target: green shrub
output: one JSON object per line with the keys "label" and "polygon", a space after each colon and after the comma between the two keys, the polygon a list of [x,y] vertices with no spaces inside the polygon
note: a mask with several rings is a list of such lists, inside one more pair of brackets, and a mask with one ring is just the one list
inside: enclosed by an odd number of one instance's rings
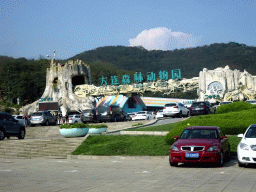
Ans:
{"label": "green shrub", "polygon": [[144,124],[142,123],[138,123],[136,124],[132,124],[132,126],[139,126]]}
{"label": "green shrub", "polygon": [[89,128],[96,128],[94,129],[101,128],[107,128],[108,126],[104,124],[97,124],[99,125],[93,124],[89,124],[89,126],[88,124]]}
{"label": "green shrub", "polygon": [[242,133],[244,133],[248,126],[252,124],[256,124],[256,118],[255,120],[256,112],[256,108],[250,108],[252,109],[236,112],[232,112],[220,114],[204,115],[200,116],[192,117],[184,121],[178,122],[172,130],[166,135],[165,139],[168,144],[171,145],[174,141],[173,137],[175,136],[179,136],[186,127],[193,126],[215,126],[220,127],[223,132],[227,135],[236,135]]}
{"label": "green shrub", "polygon": [[88,124],[80,123],[76,123],[72,125],[70,124],[66,124],[60,125],[60,129],[65,128],[65,129],[78,128],[86,128],[90,126]]}
{"label": "green shrub", "polygon": [[221,114],[231,112],[246,110],[256,107],[251,104],[244,101],[237,101],[239,102],[234,102],[230,104],[225,104],[218,107],[217,108],[216,112],[214,113],[217,114]]}

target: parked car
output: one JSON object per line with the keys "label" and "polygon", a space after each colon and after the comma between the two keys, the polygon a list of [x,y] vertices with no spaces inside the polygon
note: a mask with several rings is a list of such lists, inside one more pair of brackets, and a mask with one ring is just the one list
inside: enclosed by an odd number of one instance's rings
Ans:
{"label": "parked car", "polygon": [[24,119],[22,115],[13,115],[14,119],[18,120],[18,122],[24,125],[26,125],[25,122],[25,117]]}
{"label": "parked car", "polygon": [[223,166],[225,156],[229,161],[230,155],[230,145],[227,137],[223,133],[219,127],[209,126],[195,126],[193,127],[187,127],[182,133],[178,138],[178,136],[174,137],[178,141],[175,141],[171,147],[170,151],[169,160],[171,166],[176,166],[180,163],[186,163],[205,162],[214,163],[219,166]]}
{"label": "parked car", "polygon": [[69,115],[68,120],[69,124],[82,123],[80,116],[82,115],[79,114],[72,114],[74,115]]}
{"label": "parked car", "polygon": [[155,119],[156,117],[152,112],[144,111],[140,111],[131,119],[135,121],[136,120],[144,120]]}
{"label": "parked car", "polygon": [[37,124],[49,126],[50,124],[54,124],[55,126],[57,123],[57,118],[54,116],[48,111],[44,111],[40,112],[34,112],[31,116],[30,120],[30,124],[31,126],[35,126]]}
{"label": "parked car", "polygon": [[163,110],[159,110],[156,114],[156,115],[157,120],[159,118],[163,118]]}
{"label": "parked car", "polygon": [[165,117],[169,116],[174,117],[180,117],[180,118],[184,116],[188,117],[190,115],[190,111],[181,103],[167,103],[169,104],[165,104],[165,106],[163,110],[163,116]]}
{"label": "parked car", "polygon": [[237,151],[238,163],[239,167],[242,167],[246,165],[247,164],[255,164],[256,162],[256,124],[251,124],[247,129],[244,134],[239,134],[238,137],[242,138],[239,144],[238,143]]}
{"label": "parked car", "polygon": [[92,122],[98,122],[98,117],[96,109],[86,109],[88,110],[83,110],[81,113],[81,120],[83,123]]}
{"label": "parked car", "polygon": [[214,114],[216,109],[213,107],[209,101],[200,101],[196,102],[193,102],[190,108],[189,107],[190,111],[190,114],[191,116],[196,115]]}
{"label": "parked car", "polygon": [[125,113],[124,112],[125,118],[127,121],[132,121],[132,118],[129,114]]}
{"label": "parked car", "polygon": [[234,102],[232,101],[222,101],[224,102],[220,102],[219,105],[220,106],[226,104],[230,104]]}
{"label": "parked car", "polygon": [[256,100],[247,100],[245,101],[251,104],[256,104]]}
{"label": "parked car", "polygon": [[126,119],[126,117],[122,109],[118,106],[110,105],[112,106],[101,106],[97,108],[98,112],[98,121],[101,122],[113,121],[114,122],[121,121],[125,121]]}
{"label": "parked car", "polygon": [[25,137],[26,132],[25,125],[20,123],[19,122],[18,120],[14,119],[14,117],[8,113],[4,112],[0,112],[0,140],[2,140],[6,137],[8,138],[12,136],[18,137],[20,139],[24,139]]}
{"label": "parked car", "polygon": [[131,118],[131,120],[134,120],[135,116],[136,116],[137,112],[133,112],[135,113],[127,113]]}

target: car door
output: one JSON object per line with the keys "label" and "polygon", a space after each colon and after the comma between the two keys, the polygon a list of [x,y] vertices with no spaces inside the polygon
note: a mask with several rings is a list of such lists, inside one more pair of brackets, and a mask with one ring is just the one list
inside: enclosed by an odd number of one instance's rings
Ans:
{"label": "car door", "polygon": [[[222,140],[221,138],[221,142],[220,140],[222,147],[222,148],[224,152],[225,153],[230,150],[230,146],[229,142],[227,138],[223,138]],[[218,130],[220,138],[223,136],[225,136],[223,132],[219,129]]]}
{"label": "car door", "polygon": [[186,116],[187,114],[187,108],[181,103],[179,103],[180,112],[181,110],[182,112],[182,116]]}
{"label": "car door", "polygon": [[49,112],[46,113],[50,123],[55,123],[55,117]]}
{"label": "car door", "polygon": [[5,129],[6,132],[9,133],[15,133],[19,132],[19,128],[17,120],[14,119],[11,115],[7,114],[2,114],[1,117],[2,115],[1,119],[2,118]]}

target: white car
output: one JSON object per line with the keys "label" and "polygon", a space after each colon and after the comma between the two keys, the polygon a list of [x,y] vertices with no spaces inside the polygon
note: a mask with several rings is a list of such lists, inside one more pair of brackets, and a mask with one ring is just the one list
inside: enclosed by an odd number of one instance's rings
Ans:
{"label": "white car", "polygon": [[163,110],[159,110],[156,114],[156,115],[157,120],[159,118],[163,118]]}
{"label": "white car", "polygon": [[247,164],[254,163],[255,165],[256,161],[256,124],[251,124],[245,132],[245,134],[239,134],[238,137],[242,138],[242,139],[238,145],[237,150],[238,163],[239,167],[242,167]]}
{"label": "white car", "polygon": [[219,105],[220,106],[226,104],[230,104],[234,102],[232,101],[222,101],[224,102],[220,102]]}
{"label": "white car", "polygon": [[22,115],[13,115],[13,117],[17,120],[19,120],[17,121],[23,125],[26,125],[25,121],[25,117],[24,119]]}
{"label": "white car", "polygon": [[188,117],[190,114],[189,108],[188,110],[182,103],[169,103],[167,104],[166,104],[163,110],[163,116],[165,117],[169,116],[173,117],[177,116],[175,117],[180,117],[180,118],[184,116]]}
{"label": "white car", "polygon": [[69,124],[82,123],[80,116],[80,114],[72,114],[74,115],[69,115],[68,120]]}
{"label": "white car", "polygon": [[256,104],[256,100],[247,100],[245,101],[251,104]]}
{"label": "white car", "polygon": [[145,120],[154,119],[157,117],[153,114],[151,113],[153,112],[143,111],[139,111],[133,118],[132,116],[132,120],[135,120],[133,121],[138,120]]}

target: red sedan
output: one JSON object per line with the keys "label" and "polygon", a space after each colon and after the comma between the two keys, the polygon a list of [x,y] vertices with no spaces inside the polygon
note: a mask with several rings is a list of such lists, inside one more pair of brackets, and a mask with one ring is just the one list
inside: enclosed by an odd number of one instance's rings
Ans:
{"label": "red sedan", "polygon": [[182,133],[180,137],[173,137],[178,140],[172,144],[170,151],[169,160],[171,166],[176,166],[180,163],[185,163],[208,162],[215,163],[219,166],[223,166],[225,156],[228,160],[230,157],[230,145],[227,137],[222,132],[219,127],[207,126],[196,126],[192,127],[187,127]]}

